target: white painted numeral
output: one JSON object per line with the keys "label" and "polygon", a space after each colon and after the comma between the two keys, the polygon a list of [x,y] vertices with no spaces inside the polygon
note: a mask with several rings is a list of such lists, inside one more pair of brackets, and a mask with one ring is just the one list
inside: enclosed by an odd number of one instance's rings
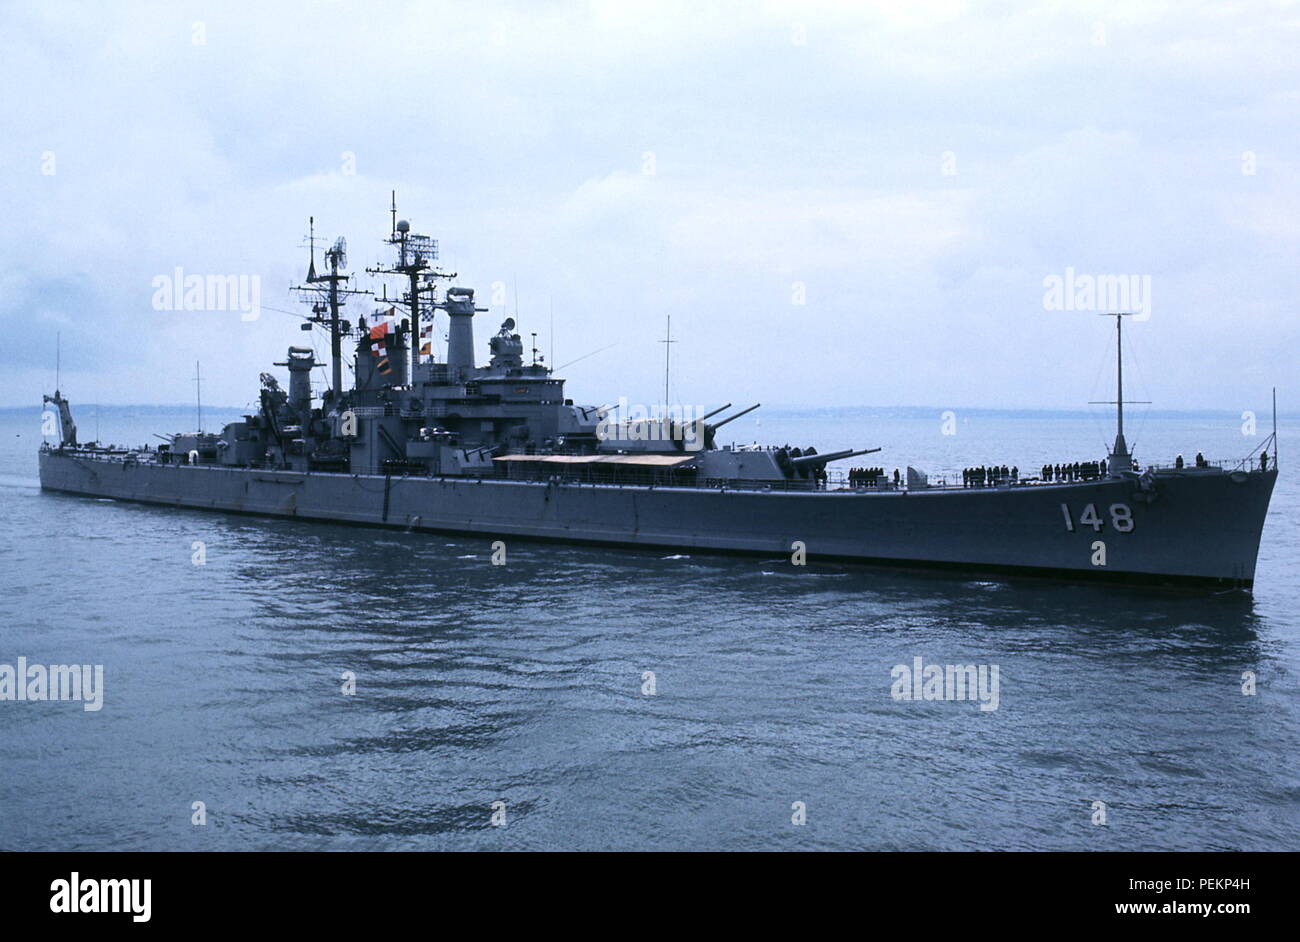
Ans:
{"label": "white painted numeral", "polygon": [[1080,524],[1093,527],[1094,532],[1101,532],[1103,525],[1103,521],[1098,515],[1094,504],[1089,503],[1086,507],[1080,517]]}
{"label": "white painted numeral", "polygon": [[1063,503],[1060,505],[1065,521],[1067,532],[1074,532],[1075,530],[1074,524],[1067,504]]}
{"label": "white painted numeral", "polygon": [[1134,528],[1131,510],[1127,504],[1116,503],[1111,505],[1109,509],[1111,517],[1112,525],[1117,532],[1131,532]]}
{"label": "white painted numeral", "polygon": [[[1127,504],[1117,503],[1109,506],[1110,523],[1116,532],[1126,533],[1134,531],[1134,521],[1131,508]],[[1081,526],[1090,526],[1096,532],[1102,532],[1104,522],[1098,513],[1095,505],[1090,503],[1084,509],[1078,521]],[[1067,532],[1075,533],[1075,523],[1067,504],[1063,503],[1060,506]]]}

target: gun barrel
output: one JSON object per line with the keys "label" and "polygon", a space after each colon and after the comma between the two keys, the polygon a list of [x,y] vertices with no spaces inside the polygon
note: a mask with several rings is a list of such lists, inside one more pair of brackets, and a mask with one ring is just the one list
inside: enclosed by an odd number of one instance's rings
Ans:
{"label": "gun barrel", "polygon": [[846,449],[836,452],[821,454],[806,455],[791,459],[791,463],[796,467],[822,464],[833,461],[881,451],[882,447],[867,449]]}
{"label": "gun barrel", "polygon": [[719,422],[710,424],[709,428],[715,431],[725,425],[747,414],[760,407],[761,403],[757,403],[752,406],[724,419]]}
{"label": "gun barrel", "polygon": [[701,421],[706,420],[731,407],[732,403],[729,402],[723,406],[710,412],[696,420],[691,421]]}

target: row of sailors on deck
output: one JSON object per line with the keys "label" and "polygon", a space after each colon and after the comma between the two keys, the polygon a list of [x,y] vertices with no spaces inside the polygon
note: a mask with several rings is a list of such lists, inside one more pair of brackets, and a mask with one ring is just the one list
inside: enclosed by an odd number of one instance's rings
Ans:
{"label": "row of sailors on deck", "polygon": [[[1261,452],[1259,462],[1260,470],[1264,471],[1268,471],[1268,453],[1266,449]],[[1209,467],[1208,461],[1204,457],[1202,453],[1198,452],[1195,457],[1195,467],[1200,468]],[[1185,467],[1183,457],[1180,453],[1176,458],[1175,465],[1176,469],[1181,469]],[[1274,456],[1276,459],[1276,450]]]}
{"label": "row of sailors on deck", "polygon": [[1070,464],[1044,465],[1041,471],[1043,481],[1066,481],[1089,480],[1104,477],[1107,473],[1107,467],[1106,460],[1098,462],[1077,462]]}
{"label": "row of sailors on deck", "polygon": [[[855,487],[880,487],[880,479],[886,477],[886,472],[884,468],[849,468],[847,475],[850,486]],[[896,468],[894,475],[895,484],[899,483],[900,475]]]}
{"label": "row of sailors on deck", "polygon": [[1019,467],[1008,467],[1004,465],[999,466],[967,468],[963,470],[963,487],[972,487],[995,486],[1002,483],[1019,481]]}

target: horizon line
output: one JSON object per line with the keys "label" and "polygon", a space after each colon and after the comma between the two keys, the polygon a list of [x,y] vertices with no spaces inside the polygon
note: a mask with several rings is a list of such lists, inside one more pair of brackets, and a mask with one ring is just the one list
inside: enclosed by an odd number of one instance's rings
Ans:
{"label": "horizon line", "polygon": [[[995,413],[1043,413],[1089,415],[1104,411],[1062,406],[953,406],[893,404],[889,405],[869,404],[836,405],[816,404],[785,404],[773,403],[763,407],[767,413],[791,413],[828,412],[869,409],[888,410],[932,411],[940,415],[948,411]],[[194,411],[195,403],[109,403],[85,402],[73,408],[84,409],[89,407],[122,409],[126,408],[177,411]],[[1192,415],[1240,415],[1239,410],[1210,407],[1193,407],[1184,409],[1166,408],[1154,408],[1142,410],[1147,414]],[[235,406],[203,405],[204,412],[219,413],[256,414],[257,406]],[[28,405],[0,405],[0,412],[44,411],[44,403]],[[1300,412],[1289,413],[1279,409],[1278,416],[1300,416]]]}

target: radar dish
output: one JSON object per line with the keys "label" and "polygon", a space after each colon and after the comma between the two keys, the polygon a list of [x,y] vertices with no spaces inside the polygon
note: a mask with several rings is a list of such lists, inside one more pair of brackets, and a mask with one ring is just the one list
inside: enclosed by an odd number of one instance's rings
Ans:
{"label": "radar dish", "polygon": [[508,316],[502,324],[502,329],[509,331],[514,329],[516,325],[514,318]]}
{"label": "radar dish", "polygon": [[336,264],[337,268],[342,269],[346,268],[347,260],[346,250],[347,250],[345,237],[340,236],[336,240],[331,250],[331,254],[336,260]]}

